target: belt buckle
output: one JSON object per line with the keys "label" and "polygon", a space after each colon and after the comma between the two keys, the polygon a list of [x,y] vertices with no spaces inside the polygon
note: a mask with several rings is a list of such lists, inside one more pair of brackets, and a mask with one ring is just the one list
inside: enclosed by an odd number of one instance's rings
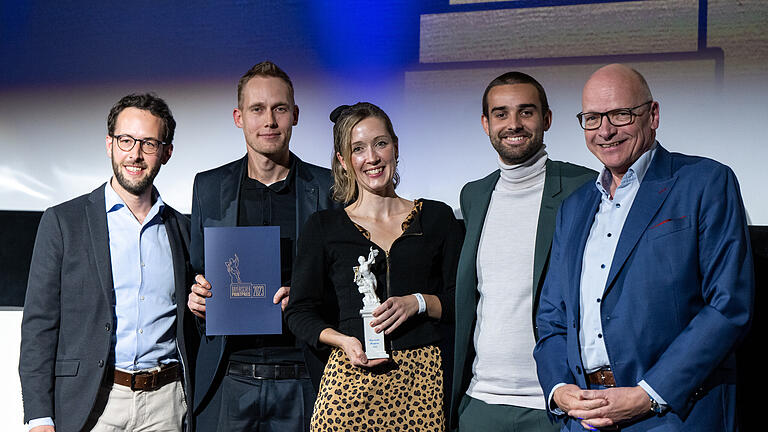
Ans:
{"label": "belt buckle", "polygon": [[[149,372],[139,372],[131,374],[130,387],[132,391],[141,390],[154,390],[157,385],[159,373],[157,371]],[[147,376],[150,378],[148,384],[146,380],[142,388],[138,388],[136,378],[138,376]]]}
{"label": "belt buckle", "polygon": [[151,379],[150,388],[144,390],[154,390],[158,388],[160,373],[160,371],[153,371],[150,375]]}
{"label": "belt buckle", "polygon": [[130,373],[130,388],[132,391],[136,391],[138,389],[135,387],[136,381],[135,377],[139,374],[137,373]]}
{"label": "belt buckle", "polygon": [[606,368],[599,370],[599,376],[601,383],[602,386],[607,387],[615,387],[615,381],[613,385],[609,385],[606,383],[607,379],[607,373],[611,373],[612,375],[612,370],[609,368]]}
{"label": "belt buckle", "polygon": [[254,363],[249,363],[249,365],[251,372],[251,378],[258,380],[262,380],[266,378],[259,375],[258,370],[258,365]]}

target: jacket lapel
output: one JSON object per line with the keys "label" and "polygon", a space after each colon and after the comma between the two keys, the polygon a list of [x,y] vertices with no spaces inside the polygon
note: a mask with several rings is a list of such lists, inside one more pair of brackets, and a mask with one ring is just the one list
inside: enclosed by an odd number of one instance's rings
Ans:
{"label": "jacket lapel", "polygon": [[[479,243],[493,190],[500,177],[500,171],[496,170],[495,172],[483,179],[477,184],[476,193],[471,198],[472,205],[468,214],[463,216],[465,220],[470,220],[471,224],[466,226],[465,247],[469,247],[470,255],[472,259],[465,265],[472,265],[471,269],[466,270],[473,274],[474,282],[474,287],[477,287],[477,275],[476,266]],[[475,305],[472,307],[476,307],[477,301],[477,291],[475,288]]]}
{"label": "jacket lapel", "polygon": [[[231,169],[227,172],[223,174],[220,183],[220,193],[221,217],[220,226],[229,226],[234,227],[238,225],[239,202],[240,192],[243,177],[247,168],[247,154],[242,158],[240,163],[231,165]],[[220,365],[224,354],[228,338],[225,334],[221,339],[221,347],[217,364]]]}
{"label": "jacket lapel", "polygon": [[237,226],[239,207],[239,200],[242,181],[243,176],[247,167],[247,154],[239,164],[233,164],[230,170],[222,175],[220,183],[221,226]]}
{"label": "jacket lapel", "polygon": [[111,265],[109,241],[107,223],[105,196],[105,192],[104,188],[108,187],[106,183],[95,190],[89,195],[85,210],[88,227],[90,235],[91,249],[95,260],[98,278],[103,291],[110,304],[114,306],[115,302],[113,292],[113,281]]}
{"label": "jacket lapel", "polygon": [[673,187],[676,179],[671,177],[671,158],[665,149],[658,145],[657,153],[651,163],[638,191],[624,225],[614,256],[606,285],[605,294],[609,291],[618,274],[642,235],[646,230]]}
{"label": "jacket lapel", "polygon": [[[319,196],[319,185],[312,174],[298,157],[292,154],[292,156],[295,160],[296,178],[295,176],[296,198],[296,228],[297,238],[304,223],[308,218],[312,214],[318,210]],[[294,247],[297,247],[298,242],[294,242]],[[296,249],[295,253],[299,252]]]}
{"label": "jacket lapel", "polygon": [[[186,293],[186,269],[184,257],[185,253],[184,248],[181,242],[180,231],[177,220],[170,208],[166,204],[163,214],[163,223],[166,229],[167,235],[169,241],[174,273],[174,284],[177,295],[177,304],[184,305],[183,298],[178,298],[178,293]],[[184,312],[183,308],[180,308],[180,312]]]}
{"label": "jacket lapel", "polygon": [[560,169],[559,165],[553,163],[549,158],[546,162],[546,168],[545,179],[537,226],[534,256],[532,296],[532,302],[534,307],[533,311],[534,317],[536,312],[535,307],[537,301],[540,284],[544,269],[549,258],[554,231],[556,215],[559,204],[562,200],[557,198],[562,189]]}
{"label": "jacket lapel", "polygon": [[566,262],[568,267],[566,274],[572,276],[569,285],[567,304],[576,306],[575,316],[579,316],[580,312],[579,307],[581,276],[583,256],[587,240],[599,206],[601,197],[600,193],[592,182],[592,187],[589,187],[585,195],[580,201],[580,209],[573,214],[573,221],[568,225],[573,228],[567,241],[562,243],[566,245],[575,245],[578,249],[571,251],[565,251],[567,255]]}

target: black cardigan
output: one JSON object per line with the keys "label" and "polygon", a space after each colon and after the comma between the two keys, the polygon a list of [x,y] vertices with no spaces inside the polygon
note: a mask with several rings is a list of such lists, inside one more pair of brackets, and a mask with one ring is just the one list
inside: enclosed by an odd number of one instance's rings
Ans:
{"label": "black cardigan", "polygon": [[[454,318],[454,300],[456,268],[463,240],[463,228],[455,218],[450,207],[440,202],[422,199],[422,208],[401,236],[394,241],[388,254],[364,236],[343,209],[323,210],[312,215],[302,230],[298,243],[298,253],[293,268],[290,300],[285,312],[286,323],[294,334],[316,348],[321,348],[318,339],[322,330],[329,327],[363,341],[363,323],[359,312],[362,307],[362,297],[354,280],[354,267],[359,265],[358,256],[368,257],[370,246],[380,250],[370,270],[377,276],[377,295],[382,302],[390,296],[402,296],[415,293],[434,294],[440,299],[442,310],[442,321],[452,322]],[[408,349],[436,343],[441,339],[437,321],[422,313],[410,318],[387,337],[389,349]],[[389,290],[387,283],[387,265],[389,265]]]}

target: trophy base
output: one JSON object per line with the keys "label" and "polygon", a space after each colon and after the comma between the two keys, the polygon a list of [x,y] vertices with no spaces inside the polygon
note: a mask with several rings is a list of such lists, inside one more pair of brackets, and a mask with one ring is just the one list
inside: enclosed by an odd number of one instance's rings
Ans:
{"label": "trophy base", "polygon": [[363,319],[364,334],[365,340],[365,353],[368,360],[375,359],[389,358],[389,355],[386,351],[384,333],[376,333],[374,329],[370,324],[373,319],[372,311],[361,310],[360,313]]}

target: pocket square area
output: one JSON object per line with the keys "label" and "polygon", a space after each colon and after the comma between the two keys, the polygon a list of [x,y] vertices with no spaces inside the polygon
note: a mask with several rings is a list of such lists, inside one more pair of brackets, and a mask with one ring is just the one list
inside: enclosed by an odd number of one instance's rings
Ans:
{"label": "pocket square area", "polygon": [[671,218],[663,218],[650,226],[649,235],[651,238],[655,238],[678,231],[686,229],[691,226],[691,219],[686,216]]}

